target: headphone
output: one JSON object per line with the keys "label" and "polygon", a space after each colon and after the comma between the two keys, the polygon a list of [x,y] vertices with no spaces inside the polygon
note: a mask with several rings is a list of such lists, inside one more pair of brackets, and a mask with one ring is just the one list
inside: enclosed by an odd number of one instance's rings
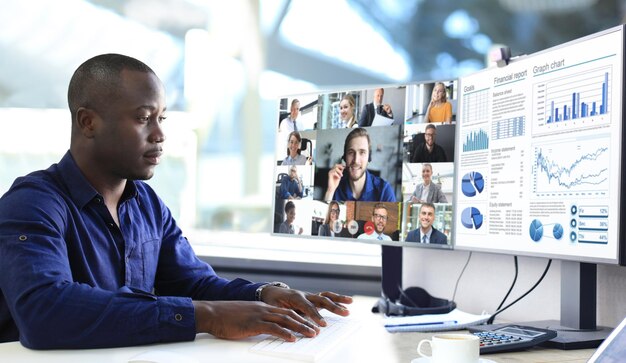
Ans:
{"label": "headphone", "polygon": [[[343,154],[341,158],[344,161],[346,161],[346,155],[348,143],[349,138],[350,140],[355,137],[366,137],[368,141],[368,162],[372,161],[371,145],[371,141],[369,136],[365,130],[364,128],[357,128],[350,132],[347,137],[345,142],[344,143],[344,150]],[[352,136],[354,134],[360,130],[364,130],[359,132],[365,132],[364,135]]]}
{"label": "headphone", "polygon": [[373,313],[383,313],[388,316],[408,316],[428,314],[443,314],[448,313],[456,308],[456,302],[431,296],[427,291],[419,287],[410,287],[405,290],[400,289],[400,297],[398,302],[395,302],[386,297],[381,297],[372,309]]}

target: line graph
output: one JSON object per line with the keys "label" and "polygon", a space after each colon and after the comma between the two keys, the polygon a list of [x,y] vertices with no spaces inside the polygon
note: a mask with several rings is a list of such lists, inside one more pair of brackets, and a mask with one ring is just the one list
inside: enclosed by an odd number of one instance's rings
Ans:
{"label": "line graph", "polygon": [[533,181],[533,191],[538,195],[573,195],[605,193],[608,188],[609,166],[610,156],[608,146],[609,142],[608,138],[595,139],[575,142],[540,145],[534,146]]}

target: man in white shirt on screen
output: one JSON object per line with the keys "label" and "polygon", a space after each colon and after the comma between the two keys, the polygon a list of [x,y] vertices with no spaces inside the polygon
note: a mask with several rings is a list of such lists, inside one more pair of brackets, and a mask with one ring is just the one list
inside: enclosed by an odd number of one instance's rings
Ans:
{"label": "man in white shirt on screen", "polygon": [[359,235],[357,239],[373,240],[386,241],[392,241],[391,237],[383,233],[388,219],[388,214],[386,206],[382,203],[376,203],[374,206],[371,221],[373,225],[373,230],[371,224],[367,223],[364,228],[365,232]]}
{"label": "man in white shirt on screen", "polygon": [[300,101],[297,99],[293,99],[291,103],[290,111],[290,115],[284,119],[280,122],[279,131],[289,133],[295,131],[299,131],[302,127],[298,123],[297,119],[299,115],[300,109]]}

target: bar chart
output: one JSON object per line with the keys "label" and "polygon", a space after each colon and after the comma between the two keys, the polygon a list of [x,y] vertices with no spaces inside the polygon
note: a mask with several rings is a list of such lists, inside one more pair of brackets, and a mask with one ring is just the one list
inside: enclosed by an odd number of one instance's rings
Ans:
{"label": "bar chart", "polygon": [[467,152],[483,150],[487,150],[489,146],[489,137],[486,131],[482,129],[476,129],[466,132],[464,135],[463,148],[463,152]]}
{"label": "bar chart", "polygon": [[535,124],[539,132],[550,132],[558,128],[565,128],[569,129],[595,126],[610,122],[610,106],[612,80],[611,79],[611,66],[605,66],[573,74],[534,85],[534,94],[536,109]]}

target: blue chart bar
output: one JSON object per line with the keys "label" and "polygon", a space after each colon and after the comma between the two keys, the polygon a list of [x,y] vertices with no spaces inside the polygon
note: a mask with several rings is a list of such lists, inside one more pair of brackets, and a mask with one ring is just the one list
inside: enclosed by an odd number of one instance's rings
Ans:
{"label": "blue chart bar", "polygon": [[[555,107],[555,103],[553,99],[549,104],[550,114],[547,119],[546,123],[553,123],[563,121],[578,119],[584,117],[608,114],[608,72],[604,72],[603,82],[601,83],[600,88],[596,88],[601,96],[600,99],[600,105],[596,106],[596,101],[591,102],[584,100],[581,103],[580,92],[577,90],[571,93],[570,104],[563,104],[562,111],[561,113],[559,107]],[[590,104],[591,106],[591,110],[589,110]]]}
{"label": "blue chart bar", "polygon": [[515,117],[503,120],[496,121],[492,123],[491,134],[491,138],[494,140],[510,138],[514,137],[523,136],[525,133],[526,116],[521,116],[519,117]]}
{"label": "blue chart bar", "polygon": [[472,132],[467,133],[465,137],[465,141],[463,144],[463,151],[466,152],[471,151],[484,150],[488,149],[489,143],[489,138],[487,134],[484,130],[480,129],[480,130]]}

